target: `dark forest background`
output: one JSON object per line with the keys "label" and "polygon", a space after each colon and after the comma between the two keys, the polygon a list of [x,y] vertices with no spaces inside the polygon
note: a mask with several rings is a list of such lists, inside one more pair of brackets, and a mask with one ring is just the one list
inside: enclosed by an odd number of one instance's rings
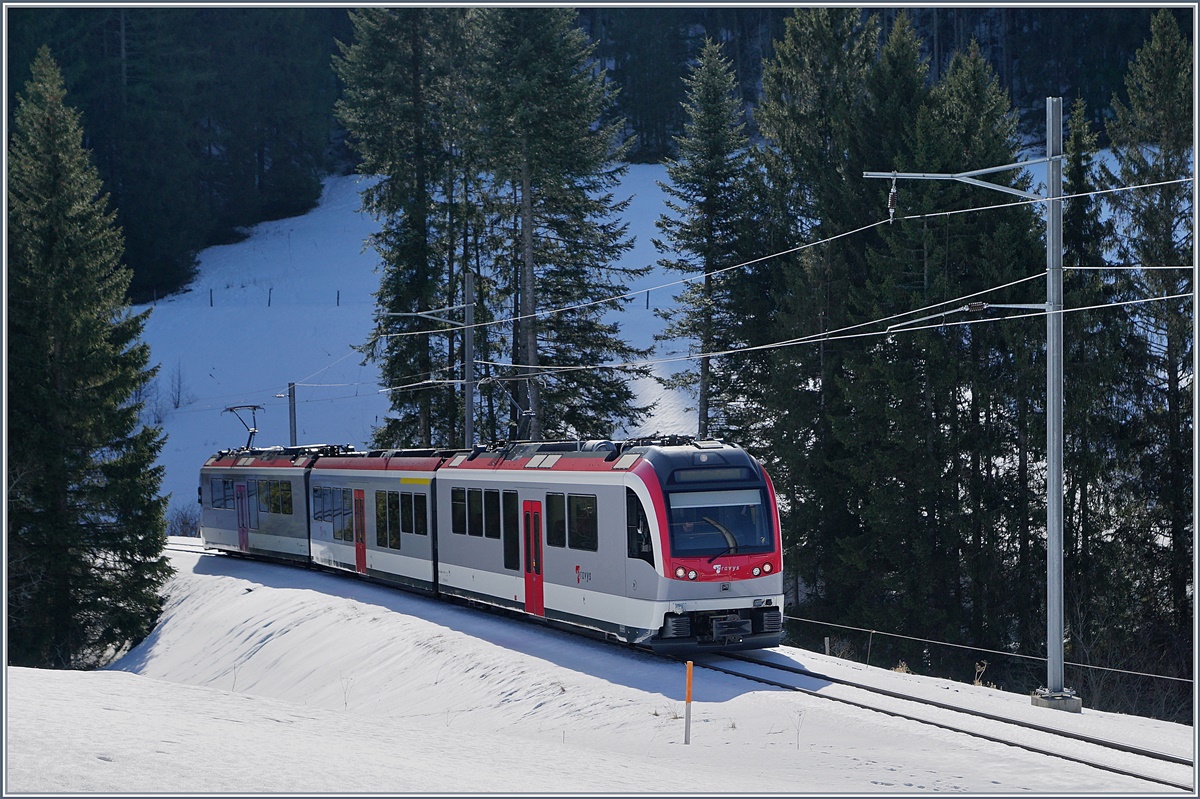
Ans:
{"label": "dark forest background", "polygon": [[[340,89],[330,64],[339,40],[348,43],[353,35],[347,8],[13,8],[8,8],[8,109],[27,79],[36,49],[46,44],[61,67],[71,103],[82,111],[86,140],[125,233],[127,263],[133,271],[131,299],[144,302],[184,288],[192,276],[197,252],[205,247],[237,240],[243,227],[304,212],[316,204],[323,174],[353,169],[353,158],[333,111]],[[930,63],[930,79],[936,82],[954,54],[976,40],[1034,139],[1044,127],[1044,97],[1061,94],[1069,103],[1079,96],[1099,119],[1122,86],[1127,63],[1149,34],[1151,8],[915,8],[907,9]],[[635,136],[629,160],[654,163],[667,157],[683,123],[684,77],[707,37],[723,42],[748,110],[750,135],[757,135],[753,112],[760,99],[762,67],[791,9],[742,7],[587,8],[579,9],[579,24],[597,45],[597,57],[619,89],[614,115],[624,119],[627,135]],[[873,9],[888,30],[898,10]],[[1190,36],[1187,9],[1178,9],[1182,29]]]}

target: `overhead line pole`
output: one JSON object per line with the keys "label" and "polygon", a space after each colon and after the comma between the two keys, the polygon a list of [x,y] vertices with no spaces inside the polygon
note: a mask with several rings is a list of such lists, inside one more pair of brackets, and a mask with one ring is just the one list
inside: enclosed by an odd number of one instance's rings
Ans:
{"label": "overhead line pole", "polygon": [[[1047,685],[1032,696],[1035,705],[1077,712],[1081,710],[1081,700],[1064,686],[1063,519],[1063,344],[1062,223],[1062,98],[1049,96],[1046,100],[1047,140],[1046,158],[957,173],[863,172],[863,178],[953,180],[1037,200],[1047,200],[1046,262],[1047,268],[1047,299],[1045,305],[1047,323]],[[1046,197],[1009,186],[1004,186],[977,179],[981,176],[1043,162],[1047,163],[1047,188]],[[894,210],[893,200],[889,200],[889,209]]]}

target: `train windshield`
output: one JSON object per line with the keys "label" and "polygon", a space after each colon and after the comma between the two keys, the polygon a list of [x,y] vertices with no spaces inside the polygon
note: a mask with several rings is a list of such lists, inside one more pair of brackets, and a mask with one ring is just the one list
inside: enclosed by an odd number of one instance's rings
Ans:
{"label": "train windshield", "polygon": [[765,498],[765,492],[760,489],[730,490],[671,493],[669,497],[669,525],[672,554],[678,557],[714,557],[726,554],[742,554],[773,552],[772,524]]}

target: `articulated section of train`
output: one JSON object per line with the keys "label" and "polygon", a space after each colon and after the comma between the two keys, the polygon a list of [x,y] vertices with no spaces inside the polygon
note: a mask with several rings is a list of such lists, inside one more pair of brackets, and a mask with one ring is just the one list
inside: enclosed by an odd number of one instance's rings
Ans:
{"label": "articulated section of train", "polygon": [[783,615],[782,550],[777,504],[771,480],[758,462],[741,448],[717,441],[676,438],[621,441],[516,442],[470,450],[383,450],[364,452],[333,445],[228,449],[211,456],[200,471],[201,535],[207,548],[341,571],[437,596],[457,597],[603,633],[608,638],[670,652],[772,647],[781,640]]}

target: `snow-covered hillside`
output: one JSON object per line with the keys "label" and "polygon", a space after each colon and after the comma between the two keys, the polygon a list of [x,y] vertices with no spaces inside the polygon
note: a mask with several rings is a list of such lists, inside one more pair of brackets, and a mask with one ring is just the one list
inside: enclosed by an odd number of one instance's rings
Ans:
{"label": "snow-covered hillside", "polygon": [[[378,279],[376,253],[364,243],[378,225],[359,209],[360,177],[327,178],[319,206],[306,215],[257,225],[243,242],[211,248],[200,254],[198,275],[187,292],[157,301],[143,335],[161,372],[147,403],[149,420],[162,426],[168,437],[161,459],[166,471],[162,491],[170,494],[173,509],[195,501],[199,466],[214,451],[244,444],[248,435],[237,418],[222,411],[227,406],[253,404],[266,408],[257,414],[258,445],[289,443],[288,382],[297,383],[297,442],[364,445],[388,409],[387,396],[379,392],[379,369],[351,348],[368,340]],[[656,218],[666,210],[657,180],[666,180],[665,167],[633,164],[618,196],[633,197],[625,217],[637,246],[622,259],[626,265],[652,265],[658,257],[651,242]],[[686,398],[664,392],[656,382],[647,379],[638,384],[640,401],[658,403],[656,413],[636,429],[613,431],[618,437],[694,431],[695,423],[688,417]],[[620,316],[625,334],[636,346],[652,346],[662,323],[653,310],[671,303],[678,287],[650,291],[637,297]],[[679,280],[656,269],[629,287],[642,292]]]}
{"label": "snow-covered hillside", "polygon": [[[908,721],[706,671],[696,671],[690,745],[684,745],[684,666],[625,648],[339,576],[172,549],[177,576],[169,583],[166,613],[151,637],[107,671],[75,672],[7,669],[5,794],[380,793],[446,793],[831,794],[958,792],[984,794],[1162,794],[1163,786]],[[1036,713],[1027,696],[879,669],[782,646],[773,652],[823,672],[902,690],[916,689],[999,714]],[[1069,724],[1107,738],[1185,754],[1192,752],[1192,729],[1185,726],[1086,710],[1080,716],[1042,709],[1040,722]]]}

